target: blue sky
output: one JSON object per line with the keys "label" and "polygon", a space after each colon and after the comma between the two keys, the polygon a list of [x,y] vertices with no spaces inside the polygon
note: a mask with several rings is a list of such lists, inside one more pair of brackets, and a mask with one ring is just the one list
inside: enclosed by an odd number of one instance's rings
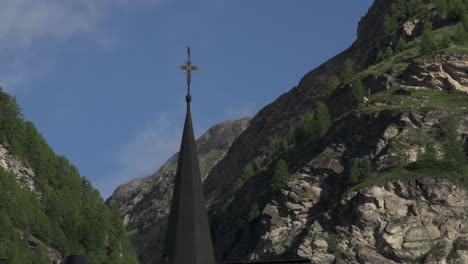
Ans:
{"label": "blue sky", "polygon": [[32,121],[57,153],[68,157],[106,198],[119,185],[132,179],[150,175],[173,153],[178,150],[185,111],[185,76],[178,68],[186,60],[186,46],[191,45],[193,62],[201,68],[193,77],[192,88],[193,99],[192,109],[196,135],[200,135],[214,124],[227,120],[253,115],[263,107],[296,85],[304,74],[345,49],[355,40],[358,22],[372,4],[372,0],[330,0],[324,1],[302,0],[34,0],[3,0],[0,14],[0,83],[6,91],[15,96],[23,109],[25,119]]}

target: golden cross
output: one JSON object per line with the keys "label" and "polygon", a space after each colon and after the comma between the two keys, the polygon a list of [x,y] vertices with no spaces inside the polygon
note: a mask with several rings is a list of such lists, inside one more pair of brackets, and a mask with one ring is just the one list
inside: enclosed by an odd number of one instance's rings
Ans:
{"label": "golden cross", "polygon": [[187,60],[185,65],[180,66],[180,69],[186,72],[187,78],[188,94],[190,94],[190,90],[191,78],[192,72],[196,72],[199,68],[198,66],[192,64],[190,57],[190,49],[191,48],[187,47],[188,60]]}

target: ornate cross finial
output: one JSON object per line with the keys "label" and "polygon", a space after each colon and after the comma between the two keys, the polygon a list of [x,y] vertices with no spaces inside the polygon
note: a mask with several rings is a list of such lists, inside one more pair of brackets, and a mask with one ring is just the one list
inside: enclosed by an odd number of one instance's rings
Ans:
{"label": "ornate cross finial", "polygon": [[190,54],[190,49],[191,48],[187,47],[188,60],[187,60],[185,65],[180,66],[180,69],[186,72],[187,79],[188,93],[188,97],[190,94],[190,90],[191,78],[192,72],[194,72],[198,70],[199,69],[197,65],[192,64],[190,57],[191,53]]}

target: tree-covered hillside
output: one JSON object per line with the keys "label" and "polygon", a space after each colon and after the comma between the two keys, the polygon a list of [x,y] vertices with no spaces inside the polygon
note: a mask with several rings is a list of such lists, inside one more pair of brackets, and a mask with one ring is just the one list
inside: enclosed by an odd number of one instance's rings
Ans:
{"label": "tree-covered hillside", "polygon": [[25,183],[18,182],[18,177],[11,172],[0,167],[0,227],[0,258],[9,258],[13,264],[38,263],[51,263],[47,250],[51,251],[58,250],[62,256],[74,254],[85,255],[91,263],[137,263],[135,256],[127,239],[126,232],[118,217],[105,206],[99,192],[93,188],[89,181],[80,175],[78,169],[68,161],[65,157],[56,155],[32,123],[23,120],[21,109],[17,104],[15,98],[0,90],[0,141],[14,156],[18,157],[35,172],[34,184],[31,191]]}

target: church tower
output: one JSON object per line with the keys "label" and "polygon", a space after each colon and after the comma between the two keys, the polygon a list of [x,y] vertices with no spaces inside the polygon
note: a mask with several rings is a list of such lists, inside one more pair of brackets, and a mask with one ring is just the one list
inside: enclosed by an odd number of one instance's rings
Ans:
{"label": "church tower", "polygon": [[202,184],[196,145],[193,129],[190,104],[192,99],[190,92],[191,74],[199,68],[192,64],[190,58],[190,49],[187,47],[188,57],[187,63],[179,68],[186,72],[187,78],[188,93],[186,97],[187,109],[175,180],[174,188],[166,238],[166,243],[163,257],[166,264],[215,264],[213,248],[207,214]]}

